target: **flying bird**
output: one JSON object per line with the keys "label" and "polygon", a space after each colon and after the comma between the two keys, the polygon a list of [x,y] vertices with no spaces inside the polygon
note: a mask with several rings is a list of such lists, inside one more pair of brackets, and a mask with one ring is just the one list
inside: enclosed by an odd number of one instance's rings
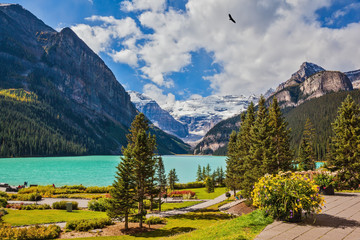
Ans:
{"label": "flying bird", "polygon": [[232,17],[231,14],[228,14],[229,18],[229,20],[233,22],[233,23],[237,23],[236,22]]}

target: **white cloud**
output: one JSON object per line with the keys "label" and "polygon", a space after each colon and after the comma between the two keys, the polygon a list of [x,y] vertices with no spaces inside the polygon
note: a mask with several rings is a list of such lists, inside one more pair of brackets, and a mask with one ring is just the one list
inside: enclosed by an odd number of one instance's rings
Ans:
{"label": "white cloud", "polygon": [[[136,67],[137,65],[137,55],[136,39],[142,38],[142,34],[140,30],[137,26],[135,22],[132,18],[116,19],[111,16],[107,17],[95,15],[85,19],[91,22],[99,22],[102,24],[99,26],[92,26],[84,24],[79,24],[72,27],[72,29],[81,39],[85,41],[94,52],[98,53],[105,52],[112,57],[115,62],[127,63],[131,66]],[[111,44],[115,41],[113,40],[121,41],[124,48],[120,51],[116,51],[111,49]]]}
{"label": "white cloud", "polygon": [[121,4],[121,10],[129,12],[131,11],[148,10],[156,11],[160,11],[164,10],[165,6],[165,0],[134,0],[130,1],[123,1]]}
{"label": "white cloud", "polygon": [[167,95],[163,93],[163,90],[153,84],[145,84],[143,88],[143,93],[153,99],[160,105],[162,106],[171,105],[175,103],[175,96],[171,93],[167,94]]}
{"label": "white cloud", "polygon": [[[317,20],[316,10],[330,5],[332,0],[272,0],[189,0],[186,6],[186,11],[166,10],[165,1],[136,0],[123,2],[122,9],[128,11],[135,11],[142,26],[152,30],[148,35],[141,32],[132,19],[120,20],[109,17],[94,16],[88,20],[95,21],[102,21],[103,25],[91,27],[84,25],[75,26],[76,32],[91,40],[85,40],[96,52],[103,51],[107,52],[113,57],[114,61],[125,62],[132,66],[137,66],[143,77],[152,80],[154,84],[144,85],[144,91],[159,94],[153,98],[165,102],[173,96],[164,95],[160,87],[169,88],[175,85],[167,76],[174,72],[181,72],[187,66],[192,63],[191,53],[203,49],[213,57],[213,62],[222,66],[222,71],[214,75],[204,78],[210,82],[213,93],[222,95],[231,94],[237,95],[255,93],[264,93],[268,88],[276,86],[290,77],[305,60],[318,64],[327,69],[346,71],[360,68],[358,58],[360,51],[358,44],[360,40],[360,23],[350,24],[342,29],[335,29],[323,28]],[[117,53],[109,48],[112,39],[119,41],[124,48]],[[227,19],[230,12],[237,23],[234,24]],[[135,44],[138,39],[146,39],[140,44]]]}

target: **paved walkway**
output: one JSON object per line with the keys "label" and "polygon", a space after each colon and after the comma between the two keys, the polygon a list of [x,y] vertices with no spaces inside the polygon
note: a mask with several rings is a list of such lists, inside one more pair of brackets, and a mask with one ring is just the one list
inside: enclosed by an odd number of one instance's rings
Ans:
{"label": "paved walkway", "polygon": [[336,195],[330,196],[325,196],[326,203],[322,213],[317,215],[315,223],[314,224],[314,219],[308,219],[303,223],[291,223],[276,221],[265,228],[254,240],[290,240],[294,239],[299,240],[317,239],[326,240],[360,240],[360,193],[336,193]]}
{"label": "paved walkway", "polygon": [[147,214],[146,216],[148,217],[152,216],[161,217],[168,217],[181,214],[185,214],[191,212],[205,208],[221,202],[227,199],[225,195],[226,194],[223,194],[216,198],[188,207],[185,208],[172,210],[164,212],[158,213]]}
{"label": "paved walkway", "polygon": [[8,203],[21,204],[19,203],[30,204],[47,204],[51,206],[54,202],[67,201],[74,201],[78,202],[78,207],[81,208],[87,208],[89,200],[87,199],[80,199],[62,198],[43,198],[39,201],[8,201]]}

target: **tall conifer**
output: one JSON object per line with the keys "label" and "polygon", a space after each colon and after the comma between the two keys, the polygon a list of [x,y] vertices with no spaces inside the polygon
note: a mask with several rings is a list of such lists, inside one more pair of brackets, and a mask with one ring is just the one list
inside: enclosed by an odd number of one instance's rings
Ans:
{"label": "tall conifer", "polygon": [[357,188],[360,183],[360,111],[359,107],[349,94],[339,109],[337,117],[332,125],[334,134],[332,141],[332,158],[330,162],[336,169],[340,170],[338,173],[340,180],[346,182],[348,188]]}
{"label": "tall conifer", "polygon": [[315,132],[312,124],[309,118],[307,118],[304,128],[303,134],[299,148],[299,157],[298,155],[299,169],[305,171],[309,170],[314,170],[315,168],[315,156],[314,145],[313,141]]}
{"label": "tall conifer", "polygon": [[239,184],[237,180],[237,174],[236,170],[237,166],[236,167],[237,157],[237,132],[233,131],[230,136],[228,147],[226,162],[226,172],[225,183],[228,188],[234,191],[234,196],[236,193],[237,188],[238,190]]}
{"label": "tall conifer", "polygon": [[277,99],[273,97],[273,100],[269,110],[269,121],[271,140],[270,142],[271,146],[271,153],[269,161],[265,162],[265,168],[268,173],[274,174],[280,171],[286,171],[292,169],[292,159],[293,155],[290,149],[290,131],[287,127],[287,123],[282,115]]}
{"label": "tall conifer", "polygon": [[138,214],[140,217],[139,227],[142,228],[143,224],[143,216],[145,215],[144,204],[145,195],[149,189],[149,187],[154,179],[156,159],[154,152],[156,149],[156,143],[155,136],[151,136],[151,134],[146,134],[149,128],[148,123],[143,113],[138,114],[132,123],[130,130],[130,134],[127,135],[128,143],[127,148],[124,154],[126,153],[128,158],[132,160],[132,165],[134,174],[134,178],[137,202],[138,202]]}
{"label": "tall conifer", "polygon": [[131,212],[135,207],[135,198],[136,192],[134,191],[135,187],[132,164],[132,159],[128,157],[131,156],[128,152],[131,149],[123,149],[123,153],[124,157],[122,157],[120,162],[116,168],[117,170],[115,180],[113,184],[113,188],[111,189],[110,194],[112,198],[110,200],[109,209],[107,209],[107,213],[110,217],[115,218],[124,218],[125,226],[125,230],[128,230],[128,217]]}
{"label": "tall conifer", "polygon": [[156,172],[158,184],[159,190],[159,197],[158,202],[159,210],[161,213],[161,198],[162,194],[166,189],[166,177],[164,165],[161,157],[160,155],[157,159],[157,166]]}

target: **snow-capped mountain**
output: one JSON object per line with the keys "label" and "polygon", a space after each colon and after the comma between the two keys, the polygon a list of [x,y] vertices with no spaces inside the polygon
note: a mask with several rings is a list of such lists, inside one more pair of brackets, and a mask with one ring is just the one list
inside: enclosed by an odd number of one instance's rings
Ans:
{"label": "snow-capped mountain", "polygon": [[[162,106],[162,108],[152,99],[143,94],[132,91],[128,91],[131,97],[131,101],[135,104],[138,110],[142,112],[156,125],[163,130],[179,136],[183,140],[189,143],[198,141],[216,124],[222,120],[226,119],[240,113],[245,110],[251,101],[255,103],[259,99],[254,95],[249,96],[251,97],[227,95],[229,96],[222,96],[212,95],[207,97],[203,97],[196,95],[187,100],[177,101]],[[170,121],[170,117],[175,119]]]}
{"label": "snow-capped mountain", "polygon": [[229,96],[222,96],[212,95],[207,97],[203,97],[196,95],[187,100],[179,101],[162,107],[166,110],[176,119],[187,124],[191,135],[190,139],[183,139],[187,141],[195,141],[201,139],[207,132],[210,129],[217,123],[223,120],[233,116],[245,110],[251,101],[257,102],[257,98],[254,94],[249,97],[228,95]]}
{"label": "snow-capped mountain", "polygon": [[164,110],[152,99],[140,93],[132,91],[129,91],[129,93],[131,100],[139,111],[145,114],[150,121],[155,125],[164,131],[177,136],[181,138],[186,138],[189,134],[187,125],[180,122],[174,119],[168,112]]}

